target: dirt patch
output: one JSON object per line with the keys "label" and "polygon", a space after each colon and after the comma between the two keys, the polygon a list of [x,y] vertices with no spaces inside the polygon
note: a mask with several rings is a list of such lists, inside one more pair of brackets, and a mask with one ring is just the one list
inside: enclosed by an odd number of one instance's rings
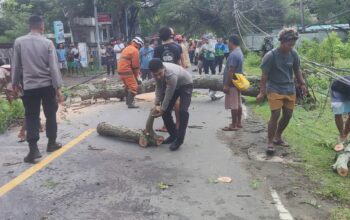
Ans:
{"label": "dirt patch", "polygon": [[227,133],[223,132],[219,132],[218,136],[222,139],[235,154],[243,158],[246,169],[251,173],[252,177],[251,188],[259,188],[259,182],[263,182],[277,191],[283,202],[296,220],[307,220],[311,219],[324,220],[328,219],[330,214],[331,209],[335,207],[336,203],[318,196],[315,191],[316,183],[311,182],[305,175],[302,166],[302,161],[292,152],[290,148],[281,147],[277,147],[276,156],[272,157],[267,157],[265,153],[267,133],[267,127],[266,123],[260,119],[249,110],[247,112],[248,116],[244,123],[244,127],[241,131]]}

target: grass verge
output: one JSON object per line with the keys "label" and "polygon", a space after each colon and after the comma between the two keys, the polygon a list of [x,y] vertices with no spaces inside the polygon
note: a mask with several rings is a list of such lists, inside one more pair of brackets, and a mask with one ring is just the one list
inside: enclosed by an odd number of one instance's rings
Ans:
{"label": "grass verge", "polygon": [[0,99],[0,134],[4,132],[8,127],[12,121],[19,118],[23,118],[24,114],[24,108],[22,102],[19,100],[14,101],[12,104],[9,104],[7,100],[3,99]]}
{"label": "grass verge", "polygon": [[[305,172],[310,179],[316,183],[314,191],[315,193],[325,197],[333,199],[347,206],[350,204],[350,181],[349,177],[345,178],[341,177],[332,171],[331,166],[334,162],[335,153],[332,149],[336,143],[338,135],[337,129],[334,122],[334,117],[328,104],[323,113],[319,109],[312,111],[307,111],[301,107],[296,107],[294,116],[284,134],[284,136],[292,146],[292,150],[302,159]],[[270,110],[267,103],[260,106],[255,103],[255,99],[251,98],[248,98],[247,103],[257,115],[261,116],[264,120],[268,121],[270,114]],[[350,209],[342,207],[332,211],[331,220],[350,220]]]}

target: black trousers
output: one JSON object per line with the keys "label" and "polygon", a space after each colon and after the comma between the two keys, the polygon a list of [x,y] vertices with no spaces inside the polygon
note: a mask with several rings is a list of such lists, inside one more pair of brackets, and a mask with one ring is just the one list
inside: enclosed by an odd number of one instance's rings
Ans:
{"label": "black trousers", "polygon": [[[189,84],[181,87],[175,91],[173,98],[171,100],[167,109],[164,113],[162,117],[165,125],[170,135],[171,136],[176,137],[182,141],[183,141],[186,133],[186,129],[188,124],[189,115],[188,110],[191,103],[192,93],[193,89],[193,85]],[[180,99],[180,124],[178,132],[172,116],[172,111],[176,102],[179,97]]]}
{"label": "black trousers", "polygon": [[215,60],[208,60],[204,59],[203,66],[204,64],[204,70],[205,74],[209,74],[209,68],[210,68],[212,76],[213,75],[215,75]]}
{"label": "black trousers", "polygon": [[109,74],[115,75],[116,66],[116,62],[114,61],[108,60],[107,63],[107,75],[111,75]]}
{"label": "black trousers", "polygon": [[46,135],[50,140],[55,140],[57,136],[57,128],[56,113],[58,109],[58,104],[56,96],[56,90],[51,86],[45,87],[36,89],[28,90],[24,90],[24,94],[22,98],[25,109],[25,116],[27,136],[27,140],[29,144],[36,144],[39,139],[40,113],[40,108],[42,103],[44,113],[46,118]]}
{"label": "black trousers", "polygon": [[223,65],[224,57],[225,56],[219,56],[215,57],[215,65],[216,67],[219,66],[219,73],[221,73]]}
{"label": "black trousers", "polygon": [[152,75],[151,71],[148,69],[141,69],[141,76],[142,80],[151,80],[153,78]]}
{"label": "black trousers", "polygon": [[115,75],[115,71],[116,67],[114,64],[110,65],[112,64],[107,64],[107,75],[111,75],[109,74],[114,75]]}

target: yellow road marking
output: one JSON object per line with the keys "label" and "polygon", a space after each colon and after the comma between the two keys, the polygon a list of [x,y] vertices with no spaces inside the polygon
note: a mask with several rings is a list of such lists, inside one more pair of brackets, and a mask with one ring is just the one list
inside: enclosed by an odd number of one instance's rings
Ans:
{"label": "yellow road marking", "polygon": [[71,141],[60,149],[52,153],[41,161],[26,170],[18,176],[0,188],[0,197],[1,197],[13,189],[26,180],[34,174],[46,166],[54,160],[70,149],[83,140],[89,136],[94,132],[95,132],[95,129],[88,129],[80,135]]}

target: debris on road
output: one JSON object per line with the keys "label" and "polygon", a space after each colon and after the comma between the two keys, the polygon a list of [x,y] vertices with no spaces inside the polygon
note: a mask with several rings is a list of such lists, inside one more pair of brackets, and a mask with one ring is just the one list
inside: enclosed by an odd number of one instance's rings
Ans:
{"label": "debris on road", "polygon": [[258,188],[260,185],[262,181],[259,179],[253,179],[250,184],[250,187],[255,190],[258,189]]}
{"label": "debris on road", "polygon": [[103,151],[107,149],[101,148],[97,148],[90,145],[88,146],[88,150],[99,151]]}
{"label": "debris on road", "polygon": [[247,198],[252,196],[250,195],[237,195],[237,197],[242,198]]}
{"label": "debris on road", "polygon": [[165,190],[174,185],[168,184],[162,182],[158,184],[158,185],[161,190]]}
{"label": "debris on road", "polygon": [[193,125],[189,126],[188,127],[188,128],[193,129],[203,129],[203,126]]}
{"label": "debris on road", "polygon": [[228,177],[221,177],[217,178],[217,181],[220,183],[231,183],[232,182],[232,178]]}
{"label": "debris on road", "polygon": [[13,163],[3,163],[3,166],[6,167],[17,165],[23,163],[21,162],[15,162]]}

